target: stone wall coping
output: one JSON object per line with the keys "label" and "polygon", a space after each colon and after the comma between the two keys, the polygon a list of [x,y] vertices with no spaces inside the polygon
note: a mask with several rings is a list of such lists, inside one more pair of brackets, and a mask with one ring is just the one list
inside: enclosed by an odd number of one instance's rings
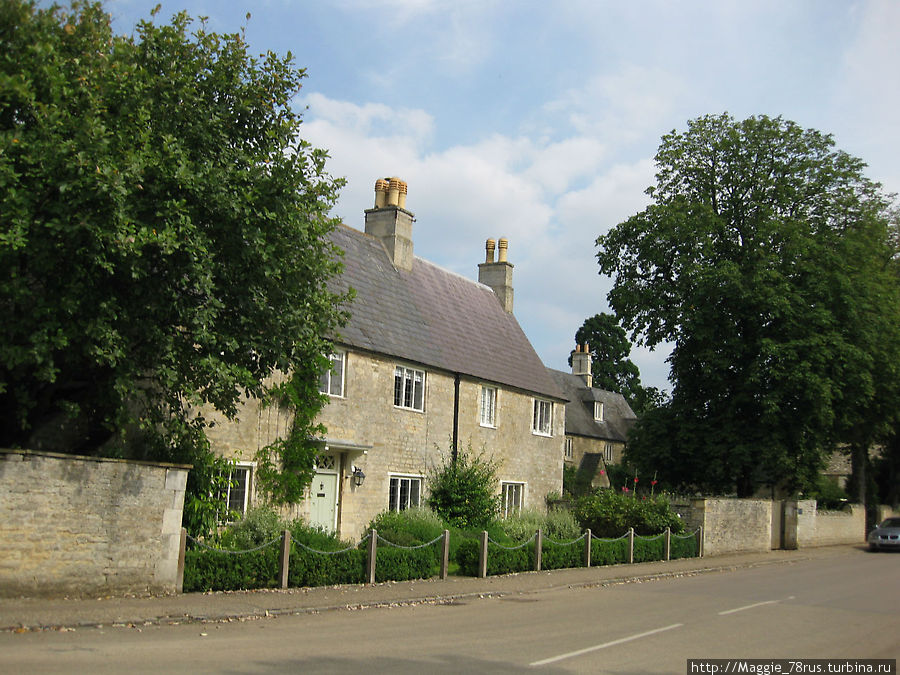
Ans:
{"label": "stone wall coping", "polygon": [[0,455],[17,455],[43,457],[59,459],[71,459],[87,461],[117,463],[165,468],[171,468],[189,470],[194,466],[190,464],[180,464],[116,458],[89,456],[22,449],[10,449],[0,448]]}

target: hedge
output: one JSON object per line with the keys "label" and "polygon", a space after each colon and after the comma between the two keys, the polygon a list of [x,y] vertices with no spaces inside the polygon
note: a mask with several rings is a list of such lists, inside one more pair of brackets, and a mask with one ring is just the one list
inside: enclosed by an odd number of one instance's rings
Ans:
{"label": "hedge", "polygon": [[[260,550],[243,553],[230,553],[208,548],[185,551],[184,592],[204,591],[241,590],[276,587],[278,583],[280,545],[274,544]],[[293,544],[289,562],[288,585],[292,587],[305,587],[346,584],[366,583],[367,549],[355,548],[335,553],[323,554]],[[376,553],[376,581],[401,581],[432,577],[438,565],[436,546],[409,550],[381,545]]]}
{"label": "hedge", "polygon": [[698,553],[697,548],[697,537],[693,535],[683,536],[675,536],[671,536],[670,557],[672,559],[697,557]]}
{"label": "hedge", "polygon": [[[234,554],[207,548],[193,549],[185,552],[184,592],[272,588],[278,586],[280,546],[274,544],[256,551]],[[296,587],[366,583],[367,549],[363,546],[329,554],[310,551],[294,542],[292,546],[288,577],[289,586]],[[377,548],[376,581],[403,581],[434,576],[438,571],[440,545],[412,549],[383,545]],[[534,543],[513,549],[490,542],[487,574],[496,575],[534,570]],[[544,538],[542,548],[542,570],[583,567],[584,559],[584,539],[570,543],[557,543]],[[591,565],[601,566],[628,562],[628,537],[614,539],[591,538]],[[459,538],[455,557],[462,575],[477,576],[480,556],[480,538]],[[636,535],[634,539],[634,563],[661,560],[665,557],[665,535],[644,538]],[[670,559],[697,557],[697,537],[672,535]]]}
{"label": "hedge", "polygon": [[232,554],[218,550],[205,548],[189,550],[185,551],[185,562],[183,588],[185,592],[256,589],[257,588],[269,588],[277,586],[279,567],[279,550],[276,544],[260,550],[238,554]]}

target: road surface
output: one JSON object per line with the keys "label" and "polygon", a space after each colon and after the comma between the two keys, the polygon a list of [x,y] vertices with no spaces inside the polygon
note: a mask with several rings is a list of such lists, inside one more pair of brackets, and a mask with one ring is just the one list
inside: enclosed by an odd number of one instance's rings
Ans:
{"label": "road surface", "polygon": [[687,658],[724,659],[898,658],[900,654],[900,555],[852,550],[846,555],[731,571],[593,588],[560,589],[498,598],[478,598],[446,604],[331,611],[317,614],[220,623],[163,625],[0,634],[0,673],[130,673],[157,672],[224,673],[440,673],[487,672],[686,673]]}

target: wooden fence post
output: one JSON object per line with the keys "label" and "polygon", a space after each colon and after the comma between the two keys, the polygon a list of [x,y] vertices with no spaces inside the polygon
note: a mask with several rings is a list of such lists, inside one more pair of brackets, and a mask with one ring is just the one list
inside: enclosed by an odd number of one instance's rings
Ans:
{"label": "wooden fence post", "polygon": [[628,563],[634,563],[634,527],[629,528],[628,537]]}
{"label": "wooden fence post", "polygon": [[446,579],[448,575],[449,561],[449,530],[443,530],[442,553],[440,571],[440,579]]}
{"label": "wooden fence post", "polygon": [[671,530],[668,526],[665,531],[665,560],[668,561],[671,559]]}
{"label": "wooden fence post", "polygon": [[176,593],[183,593],[184,570],[185,566],[185,557],[187,533],[187,529],[182,527],[180,533],[180,538],[176,577]]}
{"label": "wooden fence post", "polygon": [[542,561],[542,530],[538,529],[536,532],[535,541],[534,568],[535,571],[541,571]]}
{"label": "wooden fence post", "polygon": [[591,567],[591,539],[592,537],[590,529],[587,529],[585,535],[586,542],[584,555],[585,567]]}
{"label": "wooden fence post", "polygon": [[368,583],[374,584],[376,577],[375,573],[376,569],[377,545],[377,529],[371,529],[369,535],[368,551],[367,574]]}
{"label": "wooden fence post", "polygon": [[481,536],[478,575],[479,578],[486,578],[487,574],[488,539],[488,535],[487,531],[482,531]]}
{"label": "wooden fence post", "polygon": [[291,539],[291,534],[289,530],[284,530],[282,534],[281,549],[279,559],[279,573],[280,589],[288,589],[289,566]]}

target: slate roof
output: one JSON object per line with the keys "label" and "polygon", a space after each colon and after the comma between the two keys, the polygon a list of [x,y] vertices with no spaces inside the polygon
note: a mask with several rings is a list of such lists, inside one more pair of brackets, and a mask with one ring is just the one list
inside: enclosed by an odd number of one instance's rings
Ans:
{"label": "slate roof", "polygon": [[[552,369],[547,369],[569,402],[566,406],[566,434],[575,435],[611,441],[625,442],[629,430],[637,418],[622,395],[597,388],[588,388],[580,376]],[[595,421],[593,416],[595,401],[603,402],[604,406],[604,422]]]}
{"label": "slate roof", "polygon": [[344,272],[336,282],[340,289],[353,288],[357,294],[349,308],[351,317],[335,340],[339,344],[494,383],[561,400],[565,399],[512,314],[506,313],[489,287],[448,271],[415,256],[411,271],[398,270],[392,265],[381,240],[341,224],[331,235],[332,241],[344,251]]}

